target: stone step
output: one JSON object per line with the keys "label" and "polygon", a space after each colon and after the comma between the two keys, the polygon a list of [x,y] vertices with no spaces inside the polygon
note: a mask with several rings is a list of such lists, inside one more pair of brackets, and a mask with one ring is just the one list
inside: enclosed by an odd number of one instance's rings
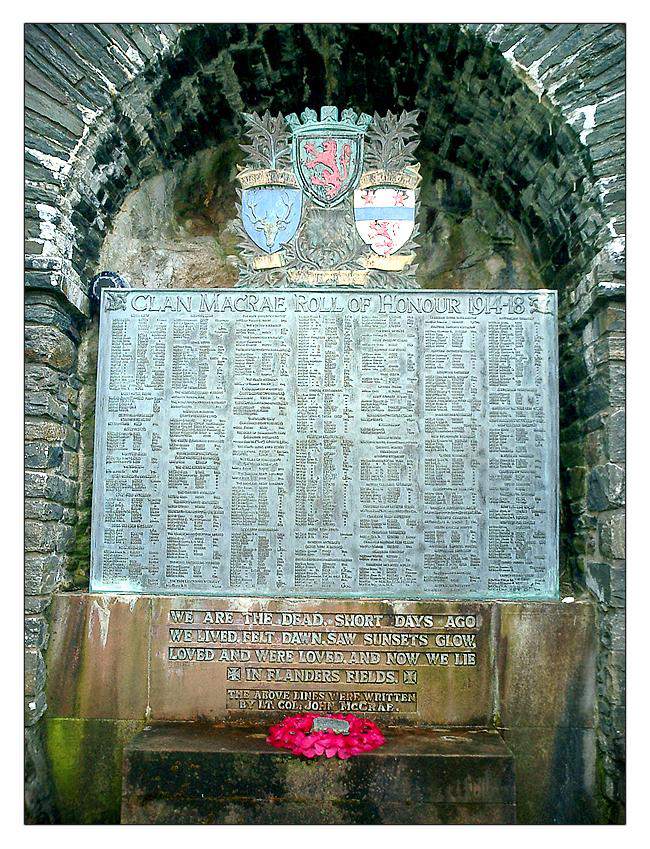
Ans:
{"label": "stone step", "polygon": [[515,822],[514,758],[498,733],[486,729],[474,730],[406,728],[384,728],[387,743],[377,750],[346,760],[318,758],[310,761],[273,748],[265,742],[266,731],[259,728],[236,728],[197,723],[161,723],[146,727],[125,749],[121,822],[133,824],[416,824],[506,824]]}

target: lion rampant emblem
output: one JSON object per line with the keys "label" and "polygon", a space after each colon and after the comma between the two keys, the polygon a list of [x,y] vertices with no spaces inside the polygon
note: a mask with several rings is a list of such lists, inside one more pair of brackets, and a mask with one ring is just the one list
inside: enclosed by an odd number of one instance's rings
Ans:
{"label": "lion rampant emblem", "polygon": [[339,146],[336,139],[328,138],[322,142],[321,148],[319,152],[315,143],[307,141],[304,145],[304,150],[311,158],[304,161],[305,168],[315,172],[311,176],[311,185],[324,187],[327,198],[331,200],[337,196],[348,176],[352,150],[350,143],[343,143],[340,155],[338,153]]}
{"label": "lion rampant emblem", "polygon": [[326,106],[321,108],[320,119],[314,110],[306,109],[300,117],[294,114],[287,116],[286,120],[292,132],[292,157],[294,173],[306,196],[319,207],[328,208],[337,206],[353,191],[358,183],[363,163],[363,141],[365,133],[372,119],[363,113],[359,115],[350,109],[344,110],[340,117],[337,107]]}

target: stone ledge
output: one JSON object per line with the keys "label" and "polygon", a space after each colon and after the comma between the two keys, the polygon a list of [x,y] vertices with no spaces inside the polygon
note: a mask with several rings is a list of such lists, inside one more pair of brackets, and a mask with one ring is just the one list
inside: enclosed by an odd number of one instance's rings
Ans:
{"label": "stone ledge", "polygon": [[514,758],[496,731],[460,731],[386,728],[387,743],[381,748],[349,760],[305,760],[274,749],[265,742],[265,732],[257,728],[233,728],[195,723],[166,723],[147,727],[125,748],[122,823],[370,824],[375,823],[513,823],[515,819]]}

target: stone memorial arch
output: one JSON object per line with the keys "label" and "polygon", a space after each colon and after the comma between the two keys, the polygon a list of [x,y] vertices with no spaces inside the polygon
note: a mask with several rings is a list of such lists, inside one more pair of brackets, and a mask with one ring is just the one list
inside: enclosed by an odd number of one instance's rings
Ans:
{"label": "stone memorial arch", "polygon": [[[619,821],[623,811],[624,678],[624,165],[625,33],[620,25],[31,25],[26,27],[26,271],[26,493],[25,562],[27,809],[32,821],[105,821],[118,818],[121,747],[144,723],[119,709],[110,718],[51,701],[46,663],[53,597],[88,588],[97,319],[89,283],[100,270],[117,271],[134,286],[205,287],[234,284],[236,242],[227,225],[235,216],[234,178],[243,111],[301,112],[305,104],[336,103],[369,113],[418,109],[422,176],[418,283],[425,288],[550,288],[558,291],[560,372],[561,594],[587,605],[578,658],[562,658],[564,620],[557,625],[553,643],[540,648],[542,674],[564,676],[564,689],[550,708],[544,697],[526,704],[531,720],[508,729],[518,760],[519,822]],[[79,780],[89,789],[84,811],[75,808]],[[104,628],[106,612],[98,608],[90,617],[88,627]],[[570,778],[554,787],[551,778],[568,762]]]}

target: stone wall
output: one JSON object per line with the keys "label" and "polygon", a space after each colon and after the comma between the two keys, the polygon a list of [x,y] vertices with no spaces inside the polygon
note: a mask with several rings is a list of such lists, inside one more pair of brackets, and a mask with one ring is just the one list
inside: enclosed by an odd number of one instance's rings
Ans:
{"label": "stone wall", "polygon": [[[564,496],[563,549],[573,578],[596,598],[600,611],[600,650],[598,668],[598,688],[600,771],[604,801],[613,820],[621,816],[624,802],[625,690],[624,615],[625,596],[625,316],[625,50],[624,29],[620,26],[562,24],[537,28],[526,25],[481,25],[475,28],[496,45],[530,89],[560,108],[567,122],[576,129],[587,152],[604,222],[597,241],[600,248],[587,269],[572,282],[565,301],[565,328],[560,347],[564,361],[562,401],[561,470]],[[580,226],[588,229],[592,226],[586,219]]]}
{"label": "stone wall", "polygon": [[68,585],[70,572],[69,553],[73,543],[76,511],[80,417],[78,411],[77,347],[80,341],[82,323],[60,295],[38,290],[28,291],[25,307],[25,611],[25,688],[27,801],[35,819],[47,819],[51,814],[48,792],[42,781],[44,767],[39,720],[46,711],[44,654],[48,637],[47,610],[54,590]]}
{"label": "stone wall", "polygon": [[[26,27],[26,242],[27,332],[26,529],[27,597],[26,608],[29,817],[40,822],[57,816],[48,806],[48,783],[38,721],[45,710],[42,651],[47,641],[47,606],[52,593],[83,579],[85,495],[80,495],[81,521],[77,524],[77,468],[84,427],[89,444],[89,414],[79,417],[78,394],[82,389],[82,409],[92,411],[92,385],[81,382],[92,370],[92,339],[88,336],[79,375],[76,352],[90,314],[87,286],[98,265],[104,240],[129,192],[209,146],[218,148],[241,134],[238,113],[243,109],[293,110],[330,101],[369,111],[416,107],[423,111],[421,156],[448,174],[461,174],[473,198],[484,192],[516,227],[517,241],[543,283],[561,293],[562,515],[562,566],[574,593],[581,587],[598,602],[601,645],[598,664],[599,776],[609,819],[622,817],[623,673],[624,323],[624,29],[617,25],[187,25],[53,25]],[[431,244],[430,272],[435,273],[434,199],[423,205],[425,243]]]}

